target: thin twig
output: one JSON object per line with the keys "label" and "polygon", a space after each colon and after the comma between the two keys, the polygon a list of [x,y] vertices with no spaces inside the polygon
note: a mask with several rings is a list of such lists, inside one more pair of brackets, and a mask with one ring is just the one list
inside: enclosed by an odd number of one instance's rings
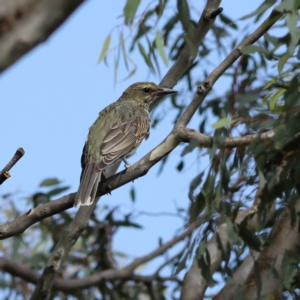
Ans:
{"label": "thin twig", "polygon": [[25,153],[24,149],[22,148],[18,148],[11,160],[8,163],[1,171],[0,174],[0,185],[7,179],[10,177],[10,173],[9,172],[12,167],[20,160]]}

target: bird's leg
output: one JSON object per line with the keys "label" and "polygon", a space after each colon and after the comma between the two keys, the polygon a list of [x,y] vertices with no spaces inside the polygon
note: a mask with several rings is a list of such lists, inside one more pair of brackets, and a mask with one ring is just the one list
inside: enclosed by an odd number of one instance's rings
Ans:
{"label": "bird's leg", "polygon": [[126,169],[132,165],[127,161],[127,160],[124,156],[122,159],[125,165],[124,165]]}
{"label": "bird's leg", "polygon": [[105,168],[101,173],[101,182],[105,182],[106,181],[106,177],[104,173],[105,172]]}

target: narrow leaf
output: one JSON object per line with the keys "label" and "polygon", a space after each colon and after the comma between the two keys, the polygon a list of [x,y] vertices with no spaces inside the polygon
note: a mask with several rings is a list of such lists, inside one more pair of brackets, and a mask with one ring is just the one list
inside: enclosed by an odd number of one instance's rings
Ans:
{"label": "narrow leaf", "polygon": [[237,25],[230,19],[223,14],[221,14],[219,15],[220,21],[221,21],[225,24],[234,29],[238,29]]}
{"label": "narrow leaf", "polygon": [[156,38],[155,43],[161,57],[163,61],[166,66],[168,65],[168,60],[166,55],[164,49],[163,41],[161,35],[159,31],[157,31],[156,34]]}
{"label": "narrow leaf", "polygon": [[43,180],[40,184],[39,186],[41,187],[45,187],[52,186],[60,184],[60,181],[56,178],[50,178]]}
{"label": "narrow leaf", "polygon": [[138,46],[139,50],[145,61],[145,62],[153,73],[155,73],[155,71],[152,63],[149,57],[146,53],[146,52],[144,48],[140,42],[138,42]]}
{"label": "narrow leaf", "polygon": [[185,32],[188,33],[190,28],[190,17],[189,6],[186,0],[177,0],[177,4],[178,12],[179,19],[182,25]]}
{"label": "narrow leaf", "polygon": [[267,53],[266,49],[263,48],[259,46],[253,45],[250,45],[243,47],[241,50],[242,53],[245,54],[250,54],[258,52],[259,53]]}
{"label": "narrow leaf", "polygon": [[108,50],[111,40],[111,35],[108,35],[105,40],[102,48],[100,56],[98,60],[98,63],[100,63],[104,58]]}
{"label": "narrow leaf", "polygon": [[136,68],[135,68],[133,69],[132,69],[124,79],[121,80],[124,81],[128,79],[135,74],[136,70]]}
{"label": "narrow leaf", "polygon": [[280,96],[283,95],[286,90],[284,89],[278,89],[273,95],[270,99],[269,106],[270,110],[273,111],[275,110],[275,105]]}
{"label": "narrow leaf", "polygon": [[256,10],[249,14],[241,18],[240,19],[240,20],[244,20],[248,18],[252,17],[256,15],[264,13],[266,10],[276,3],[276,0],[265,0]]}
{"label": "narrow leaf", "polygon": [[130,194],[132,202],[135,202],[135,190],[133,186],[130,191]]}
{"label": "narrow leaf", "polygon": [[124,12],[125,22],[126,25],[130,25],[132,24],[138,7],[140,3],[140,0],[127,0],[126,4],[123,11]]}
{"label": "narrow leaf", "polygon": [[232,124],[236,122],[237,121],[232,120],[229,118],[222,118],[220,119],[216,122],[213,124],[212,125],[213,128],[216,129],[224,127]]}
{"label": "narrow leaf", "polygon": [[291,56],[288,52],[284,54],[280,59],[278,63],[278,72],[281,73],[285,64],[290,57],[291,57]]}

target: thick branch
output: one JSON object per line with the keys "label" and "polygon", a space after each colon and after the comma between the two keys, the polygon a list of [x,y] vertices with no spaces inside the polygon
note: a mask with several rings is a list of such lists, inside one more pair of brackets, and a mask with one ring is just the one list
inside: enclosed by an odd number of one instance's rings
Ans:
{"label": "thick branch", "polygon": [[0,73],[37,45],[47,40],[47,39],[70,15],[84,0],[31,0],[17,1],[6,0],[1,1],[0,16],[0,42],[1,46],[0,57]]}
{"label": "thick branch", "polygon": [[[92,286],[98,285],[101,281],[106,280],[112,281],[117,280],[129,280],[149,282],[155,280],[167,280],[178,281],[178,278],[174,276],[164,278],[159,276],[158,272],[156,272],[152,275],[148,276],[142,276],[134,274],[135,269],[140,266],[161,255],[176,244],[192,234],[195,229],[204,221],[204,217],[201,217],[196,220],[183,232],[169,241],[148,254],[139,258],[136,258],[132,263],[121,269],[111,269],[100,272],[84,278],[67,280],[61,279],[55,279],[53,287],[54,289],[66,292],[71,292],[80,289],[88,288]],[[31,283],[37,283],[39,279],[39,274],[36,273],[29,268],[14,262],[6,258],[2,257],[0,259],[0,269],[5,272],[10,273],[11,275],[19,277]]]}
{"label": "thick branch", "polygon": [[[256,276],[257,273],[253,269],[246,283],[246,288],[244,292],[245,299],[257,299],[259,285],[260,287],[260,297],[264,295],[276,299],[280,299],[283,288],[282,282],[284,279],[284,272],[290,272],[294,267],[294,261],[292,261],[289,269],[287,265],[284,268],[282,267],[284,255],[290,253],[299,253],[300,241],[299,229],[300,219],[299,215],[300,211],[300,201],[299,199],[293,208],[287,207],[281,215],[280,219],[275,224],[271,232],[269,240],[268,239],[269,246],[265,247],[261,253],[257,261],[261,278],[259,280]],[[274,272],[276,272],[277,276],[274,276]]]}
{"label": "thick branch", "polygon": [[25,153],[25,152],[23,148],[18,148],[13,157],[8,163],[0,172],[0,185],[7,179],[11,176],[10,175],[9,172],[12,167],[20,160]]}
{"label": "thick branch", "polygon": [[233,299],[234,294],[237,288],[245,283],[248,277],[252,270],[255,261],[258,257],[260,253],[254,250],[244,259],[244,260],[237,270],[235,270],[233,276],[227,281],[225,286],[222,289],[217,295],[213,297],[213,300],[229,300]]}
{"label": "thick branch", "polygon": [[[229,248],[228,237],[228,225],[225,223],[219,225],[213,237],[207,242],[206,247],[206,251],[203,255],[205,262],[210,261],[209,270],[212,275],[219,267],[222,260],[222,251],[219,247],[218,239],[221,242],[223,250],[226,253],[231,250]],[[202,299],[207,286],[207,282],[203,276],[202,271],[198,264],[198,260],[195,255],[192,265],[190,269],[187,273],[185,277],[180,300],[187,300]],[[247,221],[247,228],[252,231],[256,230],[258,222],[257,210],[257,206],[259,202],[259,198],[257,198],[253,206],[247,210],[239,211],[235,220],[235,224],[244,224],[245,220]],[[274,215],[275,205],[268,211],[268,215],[266,216],[264,224],[267,224]],[[207,256],[210,256],[208,261]]]}

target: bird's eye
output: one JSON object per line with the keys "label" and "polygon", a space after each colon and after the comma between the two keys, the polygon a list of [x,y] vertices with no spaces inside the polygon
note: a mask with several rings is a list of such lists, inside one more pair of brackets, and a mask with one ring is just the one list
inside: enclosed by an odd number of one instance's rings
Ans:
{"label": "bird's eye", "polygon": [[146,89],[145,87],[143,91],[146,93],[149,93],[150,92],[150,88],[146,87]]}

